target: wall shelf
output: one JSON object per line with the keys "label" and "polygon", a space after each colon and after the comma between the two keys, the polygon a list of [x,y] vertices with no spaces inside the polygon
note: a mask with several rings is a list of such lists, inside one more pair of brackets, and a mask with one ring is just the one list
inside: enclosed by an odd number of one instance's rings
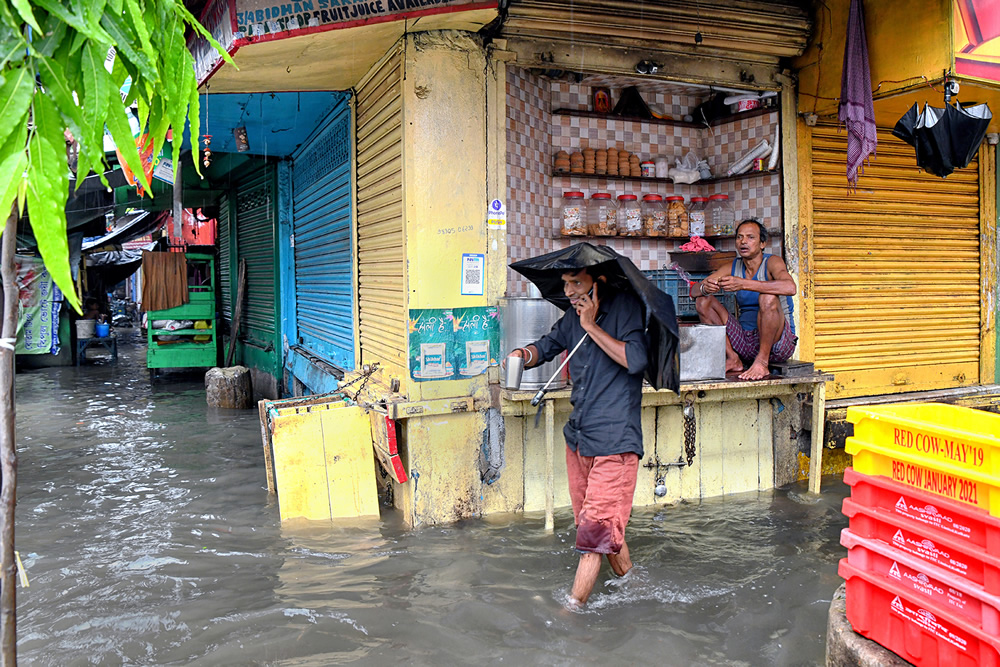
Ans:
{"label": "wall shelf", "polygon": [[[586,235],[564,235],[557,232],[553,238],[561,239],[580,240],[605,240],[610,239],[633,240],[645,240],[668,241],[680,243],[685,243],[689,241],[690,237],[647,236],[643,235],[635,236],[624,236],[620,235],[612,236]],[[708,236],[700,237],[707,241],[735,239],[735,235],[722,235],[718,236]]]}
{"label": "wall shelf", "polygon": [[553,111],[553,115],[560,115],[644,123],[655,125],[662,125],[703,129],[707,127],[713,127],[738,120],[764,115],[777,112],[777,108],[761,108],[730,115],[713,120],[709,124],[679,120],[654,118],[650,119],[633,116],[618,115],[607,113],[603,113],[586,110],[560,108]]}
{"label": "wall shelf", "polygon": [[638,181],[676,185],[686,185],[695,186],[723,182],[734,181],[780,174],[782,170],[778,169],[753,172],[753,171],[738,175],[718,177],[701,180],[688,184],[682,183],[678,184],[668,178],[642,177],[637,177],[613,175],[586,174],[562,172],[552,172],[553,177],[591,179],[602,179],[622,181]]}

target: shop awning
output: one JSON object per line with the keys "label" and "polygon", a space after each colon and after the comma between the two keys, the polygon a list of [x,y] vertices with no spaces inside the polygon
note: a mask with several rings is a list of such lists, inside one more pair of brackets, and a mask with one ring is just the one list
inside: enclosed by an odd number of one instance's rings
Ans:
{"label": "shop awning", "polygon": [[84,240],[82,247],[84,254],[92,249],[103,248],[110,245],[120,245],[134,239],[144,236],[162,224],[165,218],[166,213],[156,214],[143,210],[129,213],[116,219],[113,230],[105,235]]}

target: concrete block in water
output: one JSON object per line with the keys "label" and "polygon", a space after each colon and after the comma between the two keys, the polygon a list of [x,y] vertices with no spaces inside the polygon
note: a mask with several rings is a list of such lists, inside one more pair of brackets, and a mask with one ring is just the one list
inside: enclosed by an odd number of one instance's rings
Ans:
{"label": "concrete block in water", "polygon": [[879,644],[862,636],[854,631],[846,617],[846,585],[842,584],[834,593],[829,612],[825,663],[827,667],[909,667],[910,663]]}
{"label": "concrete block in water", "polygon": [[222,368],[213,368],[206,372],[205,380],[206,386],[206,396],[208,405],[213,407],[243,409],[250,409],[253,405],[253,394],[251,378],[249,368],[242,366]]}

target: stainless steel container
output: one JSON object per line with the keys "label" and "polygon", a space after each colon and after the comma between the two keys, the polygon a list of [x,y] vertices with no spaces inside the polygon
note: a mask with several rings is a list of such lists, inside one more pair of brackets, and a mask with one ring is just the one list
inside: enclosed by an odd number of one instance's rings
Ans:
{"label": "stainless steel container", "polygon": [[680,326],[679,334],[680,381],[692,381],[725,378],[726,350],[726,326],[721,326],[697,324],[692,326]]}
{"label": "stainless steel container", "polygon": [[[501,300],[501,314],[502,318],[504,355],[519,347],[525,347],[550,331],[554,323],[563,315],[557,307],[540,297],[536,288],[533,296],[521,298],[506,298]],[[539,366],[524,369],[520,385],[521,390],[540,389],[559,367],[561,356],[556,359]],[[562,372],[550,385],[550,389],[558,389],[566,386],[568,382],[568,371],[564,368]]]}

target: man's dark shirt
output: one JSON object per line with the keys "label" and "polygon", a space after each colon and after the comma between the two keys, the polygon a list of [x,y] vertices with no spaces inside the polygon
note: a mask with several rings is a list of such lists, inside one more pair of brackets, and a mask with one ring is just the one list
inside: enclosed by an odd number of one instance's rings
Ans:
{"label": "man's dark shirt", "polygon": [[[641,395],[644,371],[647,364],[647,343],[643,325],[643,305],[630,293],[615,292],[599,283],[598,288],[599,309],[597,324],[612,337],[625,343],[628,368],[623,367],[608,356],[592,339],[588,338],[568,363],[573,384],[571,395],[572,413],[564,429],[564,435],[568,446],[583,456],[604,456],[634,451],[641,459],[643,453],[641,423]],[[551,360],[564,350],[572,350],[585,333],[575,309],[571,307],[546,335],[534,343],[543,362]]]}

